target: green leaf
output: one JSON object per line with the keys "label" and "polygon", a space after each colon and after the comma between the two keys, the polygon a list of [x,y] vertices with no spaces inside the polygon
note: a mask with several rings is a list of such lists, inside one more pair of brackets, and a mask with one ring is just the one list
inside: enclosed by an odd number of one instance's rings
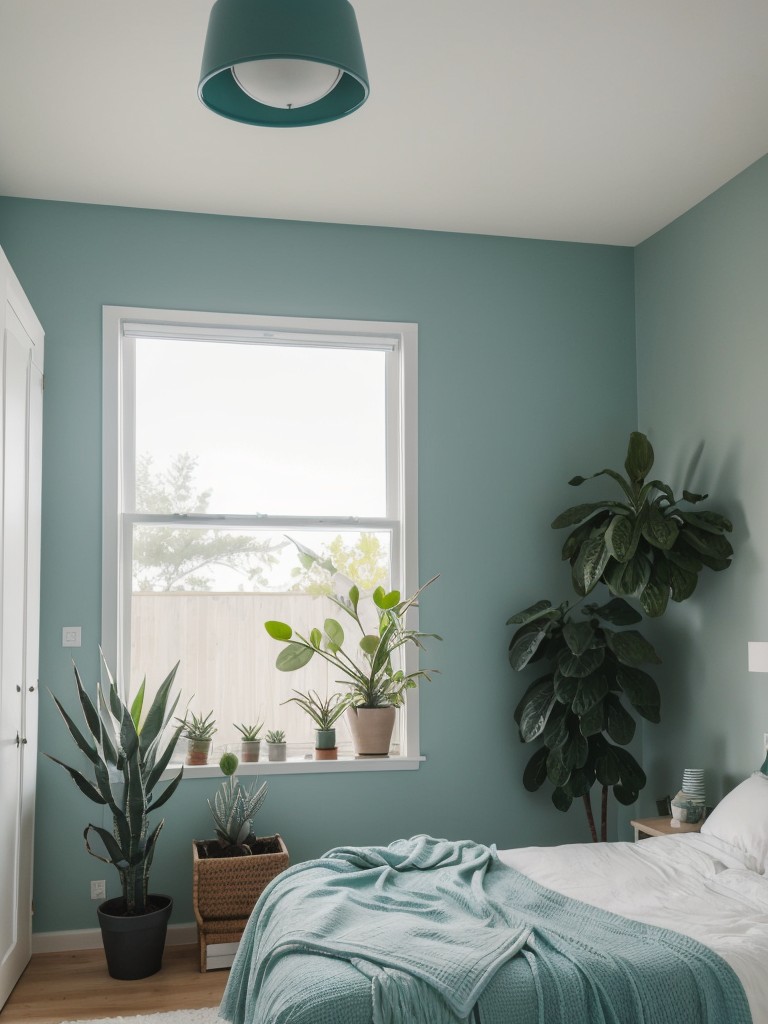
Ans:
{"label": "green leaf", "polygon": [[591,708],[580,716],[579,727],[583,736],[588,737],[601,733],[604,727],[605,719],[605,710],[603,701],[599,701]]}
{"label": "green leaf", "polygon": [[563,636],[569,648],[574,655],[581,655],[589,648],[595,638],[594,630],[589,622],[579,622],[581,623],[567,622],[563,628]]}
{"label": "green leaf", "polygon": [[651,567],[650,562],[641,552],[637,552],[624,566],[621,574],[620,591],[622,595],[636,597],[640,595],[650,579]]}
{"label": "green leaf", "polygon": [[660,707],[653,705],[634,705],[637,712],[645,719],[654,724],[659,724],[661,720],[660,713]]}
{"label": "green leaf", "polygon": [[621,626],[634,624],[642,621],[643,616],[621,598],[615,598],[601,606],[587,605],[587,611],[601,619]]}
{"label": "green leaf", "polygon": [[582,678],[589,676],[603,663],[606,650],[602,647],[590,649],[580,656],[573,655],[567,650],[562,652],[558,659],[558,667],[563,676]]}
{"label": "green leaf", "polygon": [[704,500],[708,497],[708,494],[700,494],[692,492],[683,489],[682,495],[683,499],[692,504],[698,503]]}
{"label": "green leaf", "polygon": [[602,701],[610,689],[608,681],[604,674],[597,674],[581,680],[579,686],[578,691],[572,703],[572,711],[578,716],[583,716],[594,706]]}
{"label": "green leaf", "polygon": [[562,746],[568,738],[569,734],[568,721],[569,723],[569,715],[567,710],[564,705],[558,703],[554,705],[546,726],[542,734],[543,741],[548,748],[554,748]]}
{"label": "green leaf", "polygon": [[649,473],[654,463],[654,454],[652,446],[645,434],[634,431],[630,435],[627,453],[624,465],[629,479],[635,483],[641,483]]}
{"label": "green leaf", "polygon": [[532,756],[529,760],[523,772],[523,782],[524,786],[528,791],[533,792],[537,791],[543,784],[546,780],[547,776],[546,766],[548,751],[546,747],[541,747]]}
{"label": "green leaf", "polygon": [[555,675],[555,690],[556,698],[560,703],[567,704],[571,703],[578,689],[579,681],[577,677],[564,676],[558,671]]}
{"label": "green leaf", "polygon": [[591,787],[590,775],[582,767],[571,772],[568,782],[564,788],[568,796],[575,798],[583,797],[588,793]]}
{"label": "green leaf", "polygon": [[660,693],[656,682],[650,675],[638,668],[627,666],[620,666],[616,672],[616,680],[631,703],[634,707],[649,706],[660,707],[661,701]]}
{"label": "green leaf", "polygon": [[675,502],[674,494],[670,486],[659,480],[654,480],[649,482],[650,486],[660,492],[667,500],[670,504],[674,504]]}
{"label": "green leaf", "polygon": [[372,597],[375,605],[382,610],[388,610],[397,606],[400,602],[400,591],[392,591],[388,593],[384,591],[383,587],[379,586],[374,591]]}
{"label": "green leaf", "polygon": [[640,792],[620,784],[613,787],[613,793],[618,802],[625,806],[629,806],[636,802]]}
{"label": "green leaf", "polygon": [[360,648],[367,654],[372,656],[377,650],[379,643],[379,637],[369,634],[362,637],[359,642]]}
{"label": "green leaf", "polygon": [[563,786],[568,780],[570,773],[570,769],[565,765],[560,747],[549,750],[546,763],[547,777],[551,784],[557,787]]}
{"label": "green leaf", "polygon": [[605,544],[610,556],[614,558],[621,563],[625,563],[634,555],[639,539],[639,532],[636,528],[636,521],[628,516],[620,515],[613,518],[605,533]]}
{"label": "green leaf", "polygon": [[642,524],[641,530],[643,536],[652,546],[666,551],[673,548],[677,540],[679,532],[679,527],[673,518],[665,515],[658,507],[651,507]]}
{"label": "green leaf", "polygon": [[327,645],[328,649],[334,652],[341,648],[344,642],[344,632],[342,627],[338,621],[331,618],[327,618],[324,623],[324,630],[327,641]]}
{"label": "green leaf", "polygon": [[530,742],[538,737],[543,732],[555,702],[553,682],[550,678],[538,684],[526,695],[525,704],[521,712],[519,725],[522,738],[526,742]]}
{"label": "green leaf", "polygon": [[529,698],[533,693],[542,683],[547,682],[552,683],[553,677],[551,673],[539,677],[528,685],[517,706],[514,713],[514,720],[519,727],[523,711],[527,703]]}
{"label": "green leaf", "polygon": [[669,564],[669,573],[672,601],[681,602],[689,598],[696,588],[698,581],[698,576],[692,573],[687,572],[675,564]]}
{"label": "green leaf", "polygon": [[587,739],[576,729],[572,731],[568,740],[561,749],[563,762],[569,773],[574,770],[583,768],[586,762],[589,748]]}
{"label": "green leaf", "polygon": [[293,634],[292,628],[287,624],[277,621],[272,620],[264,623],[265,629],[271,638],[281,641],[289,641]]}
{"label": "green leaf", "polygon": [[[631,504],[635,501],[631,485],[625,479],[621,474],[614,470],[609,469],[605,469],[597,473],[593,474],[589,477],[577,476],[572,478],[569,482],[570,485],[577,486],[589,480],[602,476],[608,476],[616,481],[620,486],[626,495]],[[628,510],[625,505],[625,510],[630,511]]]}
{"label": "green leaf", "polygon": [[720,559],[729,558],[733,553],[733,549],[729,541],[723,535],[704,531],[686,523],[679,533],[680,539],[702,555]]}
{"label": "green leaf", "polygon": [[535,620],[524,625],[513,635],[509,648],[509,661],[514,670],[519,671],[529,663],[536,653],[541,643],[547,634],[549,627],[549,621]]}
{"label": "green leaf", "polygon": [[666,609],[668,603],[670,592],[669,586],[653,579],[651,579],[643,590],[640,595],[640,602],[646,614],[650,617],[658,617],[662,615]]}
{"label": "green leaf", "polygon": [[621,776],[620,764],[615,752],[614,748],[606,744],[605,748],[595,761],[595,769],[597,781],[604,786],[612,786],[619,783]]}
{"label": "green leaf", "polygon": [[280,653],[276,660],[276,666],[278,670],[286,672],[298,670],[306,665],[312,658],[315,652],[313,648],[294,642],[290,642]]}
{"label": "green leaf", "polygon": [[97,788],[78,771],[52,755],[45,754],[49,759],[63,767],[69,774],[72,779],[78,787],[89,799],[98,804],[106,804],[107,802],[101,795]]}
{"label": "green leaf", "polygon": [[609,553],[601,536],[597,536],[589,539],[583,544],[573,565],[572,576],[574,588],[580,596],[584,596],[592,590],[600,579],[610,557]]}
{"label": "green leaf", "polygon": [[713,512],[702,510],[696,513],[680,510],[678,510],[678,515],[688,524],[697,528],[697,529],[715,534],[721,534],[724,532],[731,532],[733,528],[731,521],[725,517]]}
{"label": "green leaf", "polygon": [[614,632],[606,629],[604,632],[608,646],[622,664],[636,667],[644,663],[653,663],[660,664],[661,660],[650,643],[638,632],[634,630],[626,630],[619,632]]}
{"label": "green leaf", "polygon": [[631,512],[629,507],[622,503],[610,500],[605,501],[585,503],[570,507],[556,517],[551,524],[551,529],[558,529],[579,524],[590,515],[595,512],[607,509],[615,509],[627,513]]}
{"label": "green leaf", "polygon": [[621,777],[621,784],[638,792],[646,785],[647,779],[643,770],[630,752],[625,749],[618,747],[611,748],[619,762]]}
{"label": "green leaf", "polygon": [[359,588],[353,584],[349,591],[349,600],[351,605],[355,612],[357,612],[360,597]]}
{"label": "green leaf", "polygon": [[623,706],[618,697],[613,694],[609,694],[605,701],[606,709],[606,731],[614,742],[621,745],[625,745],[632,741],[636,728],[636,723],[630,714]]}
{"label": "green leaf", "polygon": [[551,797],[553,805],[561,812],[566,812],[569,810],[572,803],[572,798],[567,794],[563,788],[558,787],[553,790]]}
{"label": "green leaf", "polygon": [[146,676],[141,685],[131,706],[130,713],[136,729],[138,730],[142,711],[146,688]]}
{"label": "green leaf", "polygon": [[321,645],[322,641],[322,632],[317,628],[315,627],[310,630],[309,639],[310,643],[315,649],[319,649]]}
{"label": "green leaf", "polygon": [[[666,559],[689,573],[697,574],[701,569],[703,564],[698,557],[688,550],[678,545],[675,549],[665,552]],[[656,569],[659,562],[653,567]]]}
{"label": "green leaf", "polygon": [[555,611],[548,600],[541,600],[509,618],[506,623],[508,625],[517,624],[522,625]]}

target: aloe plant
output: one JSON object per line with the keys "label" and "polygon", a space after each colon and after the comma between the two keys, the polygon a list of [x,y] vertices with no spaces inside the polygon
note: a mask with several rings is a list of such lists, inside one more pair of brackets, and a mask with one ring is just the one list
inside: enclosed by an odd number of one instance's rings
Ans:
{"label": "aloe plant", "polygon": [[202,712],[199,716],[193,713],[189,713],[184,719],[176,719],[180,722],[181,728],[181,733],[185,738],[196,741],[205,741],[210,740],[216,731],[216,722],[213,718],[213,709],[207,715],[203,716]]}
{"label": "aloe plant", "polygon": [[359,613],[360,592],[356,584],[351,587],[346,598],[337,595],[330,599],[352,619],[360,633],[354,658],[343,648],[347,639],[343,628],[337,619],[327,618],[322,629],[312,628],[308,638],[294,632],[290,625],[277,621],[267,621],[264,627],[270,636],[286,645],[277,657],[276,666],[281,671],[294,671],[303,667],[317,654],[343,674],[341,682],[350,687],[348,702],[353,707],[372,708],[404,705],[407,690],[415,688],[420,679],[430,680],[434,670],[419,669],[409,673],[395,667],[394,655],[409,643],[421,649],[425,638],[442,639],[436,634],[406,628],[405,620],[408,610],[417,604],[419,595],[439,577],[434,576],[409,598],[402,600],[399,590],[385,592],[382,586],[375,589],[372,596],[378,619],[376,632],[367,632]]}
{"label": "aloe plant", "polygon": [[255,725],[240,725],[234,724],[234,728],[241,734],[243,741],[248,742],[253,742],[259,739],[261,730],[263,727],[263,722]]}
{"label": "aloe plant", "polygon": [[[90,761],[92,778],[50,754],[46,756],[66,770],[81,792],[96,804],[108,807],[113,817],[112,832],[90,823],[83,832],[87,852],[99,860],[116,867],[121,881],[126,914],[146,913],[149,876],[158,838],[164,824],[164,818],[149,832],[148,816],[166,803],[176,789],[183,775],[182,767],[158,795],[153,795],[170,761],[182,730],[179,725],[166,740],[165,734],[179,700],[178,693],[171,702],[171,690],[178,667],[178,662],[161,685],[142,721],[146,681],[141,686],[130,708],[122,700],[105,660],[107,687],[97,683],[95,704],[87,694],[76,665],[74,671],[77,694],[87,729],[85,733],[80,730],[56,696],[51,695],[78,749]],[[91,847],[91,833],[101,839],[106,857]]]}
{"label": "aloe plant", "polygon": [[240,847],[244,853],[251,853],[247,841],[252,834],[252,820],[262,805],[267,793],[267,786],[265,782],[254,791],[257,780],[246,790],[235,777],[238,761],[236,755],[230,753],[222,756],[219,764],[222,771],[227,777],[221,788],[215,795],[213,804],[208,802],[214,821],[215,830],[220,846],[232,848]]}
{"label": "aloe plant", "polygon": [[285,734],[283,730],[272,730],[267,732],[265,738],[267,743],[274,744],[280,744],[285,742]]}
{"label": "aloe plant", "polygon": [[330,730],[334,728],[335,724],[345,711],[349,704],[349,697],[335,693],[323,699],[314,691],[310,691],[306,694],[293,690],[295,696],[289,698],[282,703],[296,703],[314,722],[319,730]]}

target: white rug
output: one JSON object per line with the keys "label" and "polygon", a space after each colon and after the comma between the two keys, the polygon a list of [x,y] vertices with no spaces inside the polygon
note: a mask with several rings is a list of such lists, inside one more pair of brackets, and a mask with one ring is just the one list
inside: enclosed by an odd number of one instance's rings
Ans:
{"label": "white rug", "polygon": [[131,1016],[120,1016],[82,1021],[64,1021],[60,1024],[220,1024],[218,1016],[218,1007],[182,1010],[160,1013]]}

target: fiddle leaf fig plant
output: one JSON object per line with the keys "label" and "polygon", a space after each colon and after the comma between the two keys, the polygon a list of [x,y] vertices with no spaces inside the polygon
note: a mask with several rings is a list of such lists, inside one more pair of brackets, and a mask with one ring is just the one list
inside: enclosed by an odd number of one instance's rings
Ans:
{"label": "fiddle leaf fig plant", "polygon": [[574,527],[563,544],[562,558],[571,563],[573,587],[580,596],[588,595],[600,581],[616,596],[637,598],[647,616],[655,618],[663,614],[670,598],[679,603],[691,596],[698,582],[698,575],[705,566],[718,572],[730,566],[733,549],[725,534],[732,530],[731,522],[720,514],[705,510],[690,511],[680,504],[696,505],[709,496],[683,490],[681,498],[676,498],[671,487],[658,479],[647,480],[654,463],[654,452],[648,438],[640,432],[632,432],[623,469],[627,475],[607,468],[589,477],[575,476],[568,483],[578,487],[589,479],[607,475],[617,483],[622,493],[621,500],[610,499],[576,505],[564,511],[551,523],[554,529]]}
{"label": "fiddle leaf fig plant", "polygon": [[[600,840],[607,840],[607,791],[625,806],[634,803],[647,781],[642,768],[627,749],[637,729],[633,712],[656,725],[660,720],[661,699],[658,686],[645,667],[661,662],[651,643],[635,627],[644,616],[624,598],[636,598],[647,617],[662,616],[670,599],[681,602],[692,595],[703,567],[719,571],[729,567],[733,550],[724,534],[732,530],[731,522],[715,512],[682,510],[670,486],[658,480],[646,481],[655,460],[652,446],[643,433],[631,433],[623,473],[608,469],[594,475],[614,478],[622,492],[622,500],[608,500],[573,506],[555,519],[552,528],[575,527],[564,543],[562,558],[570,562],[577,600],[554,606],[547,600],[539,601],[506,620],[516,628],[509,645],[509,662],[516,672],[540,662],[543,673],[531,682],[514,712],[522,742],[539,744],[523,771],[523,784],[532,792],[548,782],[553,787],[552,800],[557,810],[568,811],[574,799],[582,797],[593,840],[599,840],[590,798],[594,784],[602,786]],[[581,603],[602,583],[613,596],[608,602]],[[708,496],[682,491],[682,500],[693,505]],[[586,479],[575,476],[569,483],[579,487]]]}

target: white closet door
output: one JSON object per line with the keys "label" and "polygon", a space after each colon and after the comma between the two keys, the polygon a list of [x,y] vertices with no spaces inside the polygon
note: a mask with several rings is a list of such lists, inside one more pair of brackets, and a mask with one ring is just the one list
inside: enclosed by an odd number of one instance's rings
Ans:
{"label": "white closet door", "polygon": [[[32,875],[35,773],[37,749],[37,680],[39,621],[40,482],[42,403],[42,332],[0,250],[0,1008],[29,960],[31,949]],[[17,313],[17,308],[34,334],[40,331],[37,346]]]}

